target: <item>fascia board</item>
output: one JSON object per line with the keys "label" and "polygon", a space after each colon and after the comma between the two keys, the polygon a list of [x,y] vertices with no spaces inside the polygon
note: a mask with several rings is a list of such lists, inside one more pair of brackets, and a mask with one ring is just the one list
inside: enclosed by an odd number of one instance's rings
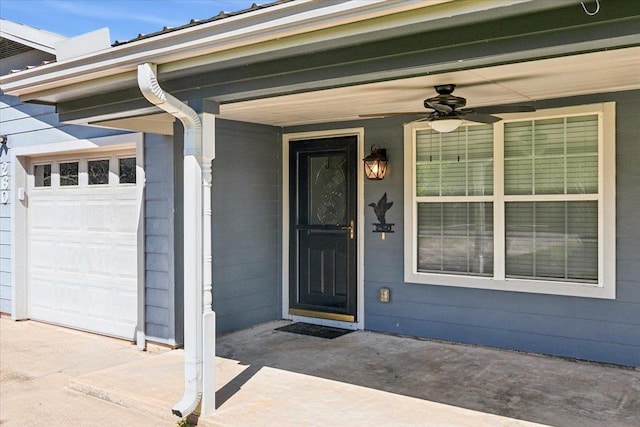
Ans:
{"label": "fascia board", "polygon": [[[543,10],[550,7],[549,2],[536,2],[532,0],[477,0],[462,2],[447,0],[432,0],[428,2],[421,0],[354,0],[336,3],[299,0],[260,10],[246,16],[240,15],[118,46],[109,50],[0,77],[0,84],[4,93],[19,96],[35,94],[28,99],[36,99],[39,92],[54,90],[75,83],[92,80],[134,71],[139,63],[155,62],[162,73],[177,71],[197,66],[200,61],[220,61],[240,53],[247,56],[325,40],[329,37],[324,29],[335,29],[335,37],[357,36],[364,33],[373,34],[382,29],[397,28],[419,22],[438,20],[442,21],[440,25],[446,25],[447,18],[489,11],[500,7],[503,11],[510,6],[523,6],[525,10]],[[292,13],[278,19],[268,19],[275,11]],[[557,0],[553,5],[576,3],[576,0]],[[233,25],[241,24],[233,32],[228,29]],[[179,39],[184,42],[172,43]],[[344,25],[339,30],[336,25]]]}

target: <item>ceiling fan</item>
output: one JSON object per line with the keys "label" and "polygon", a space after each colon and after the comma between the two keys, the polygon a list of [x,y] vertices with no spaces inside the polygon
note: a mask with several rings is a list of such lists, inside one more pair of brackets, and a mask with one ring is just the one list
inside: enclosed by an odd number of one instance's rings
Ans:
{"label": "ceiling fan", "polygon": [[[534,107],[529,105],[499,105],[471,108],[464,108],[466,104],[466,99],[452,94],[456,86],[455,84],[446,84],[444,85],[438,85],[434,87],[438,95],[424,100],[424,107],[433,111],[427,111],[427,116],[416,121],[427,121],[432,128],[439,132],[450,132],[458,128],[462,122],[462,119],[475,122],[487,124],[492,124],[502,119],[491,114],[507,113],[528,112],[536,111]],[[360,115],[360,117],[386,117],[390,116],[424,114],[425,110],[420,112],[402,112]]]}

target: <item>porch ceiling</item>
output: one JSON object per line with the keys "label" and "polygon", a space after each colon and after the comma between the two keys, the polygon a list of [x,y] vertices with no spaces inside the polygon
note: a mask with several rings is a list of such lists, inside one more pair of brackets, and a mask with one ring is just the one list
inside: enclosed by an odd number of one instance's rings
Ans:
{"label": "porch ceiling", "polygon": [[469,107],[515,103],[530,103],[540,100],[589,94],[640,89],[640,46],[621,49],[603,51],[556,58],[451,72],[296,94],[225,104],[221,105],[221,118],[286,127],[296,125],[360,119],[358,115],[390,112],[421,111],[423,99],[435,95],[433,85],[453,83],[459,85],[454,94],[467,98]]}

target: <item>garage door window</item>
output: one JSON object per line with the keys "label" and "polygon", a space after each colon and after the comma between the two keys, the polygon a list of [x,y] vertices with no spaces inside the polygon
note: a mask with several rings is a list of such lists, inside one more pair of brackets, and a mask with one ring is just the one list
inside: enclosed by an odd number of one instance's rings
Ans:
{"label": "garage door window", "polygon": [[119,158],[119,184],[136,184],[136,160],[135,156],[130,158]]}
{"label": "garage door window", "polygon": [[70,162],[68,163],[59,163],[60,185],[63,186],[78,186],[79,168],[79,162]]}
{"label": "garage door window", "polygon": [[40,165],[35,165],[34,167],[35,187],[51,187],[51,164],[44,164]]}
{"label": "garage door window", "polygon": [[109,183],[109,159],[103,160],[92,160],[88,161],[88,185],[101,185]]}

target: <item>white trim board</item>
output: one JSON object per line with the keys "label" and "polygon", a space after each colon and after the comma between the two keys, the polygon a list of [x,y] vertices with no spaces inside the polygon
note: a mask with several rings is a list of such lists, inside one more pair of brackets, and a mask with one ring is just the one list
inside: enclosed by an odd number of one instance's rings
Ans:
{"label": "white trim board", "polygon": [[357,321],[353,323],[289,315],[289,228],[289,140],[328,138],[346,136],[357,136],[358,159],[364,158],[364,127],[360,128],[352,128],[284,134],[282,149],[282,194],[283,198],[282,209],[282,317],[286,319],[327,326],[337,327],[347,329],[364,329],[364,198],[364,172],[362,167],[357,167],[357,317]]}

